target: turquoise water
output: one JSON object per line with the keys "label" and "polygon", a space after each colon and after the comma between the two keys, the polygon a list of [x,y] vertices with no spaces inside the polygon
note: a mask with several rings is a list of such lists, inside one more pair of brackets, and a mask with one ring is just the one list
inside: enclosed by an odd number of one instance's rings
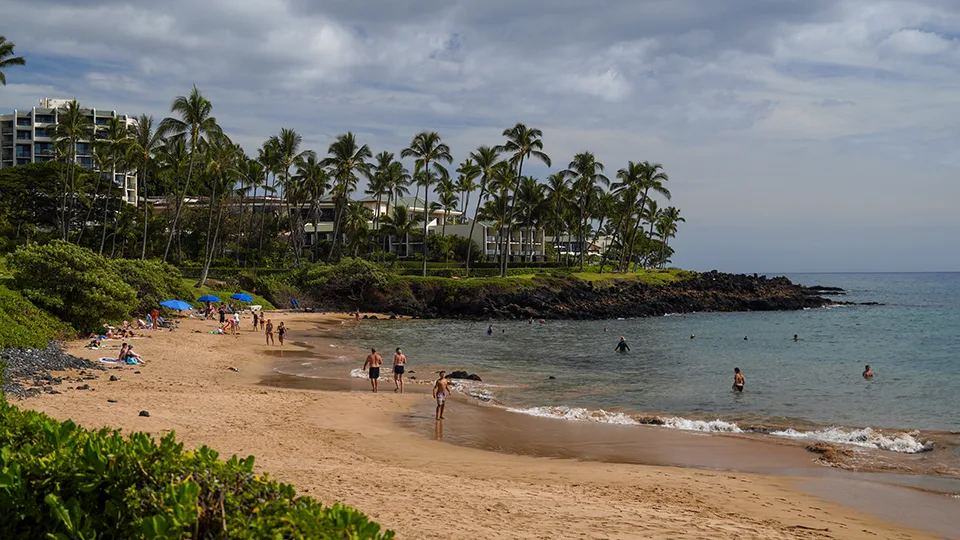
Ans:
{"label": "turquoise water", "polygon": [[[841,287],[848,292],[837,300],[884,303],[878,306],[848,306],[790,312],[707,313],[624,320],[523,322],[517,321],[379,321],[361,324],[345,332],[346,344],[389,351],[400,345],[406,350],[411,368],[426,378],[429,369],[464,369],[481,375],[485,384],[469,387],[471,393],[528,414],[629,423],[632,414],[655,414],[724,422],[691,428],[719,431],[734,429],[725,423],[766,422],[786,427],[837,426],[960,431],[960,273],[932,274],[828,274],[788,275],[794,282]],[[741,395],[731,391],[734,367],[740,367],[746,378],[746,390]],[[627,338],[632,351],[622,356],[613,350],[621,334]],[[860,377],[865,364],[870,364],[877,375],[869,381]],[[865,438],[848,430],[836,438]],[[495,333],[488,337],[486,330],[492,322]]]}

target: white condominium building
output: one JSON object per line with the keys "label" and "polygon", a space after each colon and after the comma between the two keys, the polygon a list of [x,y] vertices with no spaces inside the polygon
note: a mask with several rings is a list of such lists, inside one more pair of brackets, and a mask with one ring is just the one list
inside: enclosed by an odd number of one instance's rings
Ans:
{"label": "white condominium building", "polygon": [[[58,121],[59,109],[71,101],[66,99],[40,98],[38,106],[22,110],[18,109],[9,114],[0,114],[0,169],[33,163],[55,160],[54,140],[51,136],[53,129]],[[113,177],[116,186],[122,189],[123,200],[131,204],[137,204],[137,184],[135,171],[101,171],[95,167],[92,141],[83,141],[77,144],[76,163],[82,166]],[[84,108],[86,115],[97,129],[97,138],[102,137],[102,133],[113,117],[121,117],[128,126],[136,122],[134,118],[126,115],[118,115],[116,111]]]}

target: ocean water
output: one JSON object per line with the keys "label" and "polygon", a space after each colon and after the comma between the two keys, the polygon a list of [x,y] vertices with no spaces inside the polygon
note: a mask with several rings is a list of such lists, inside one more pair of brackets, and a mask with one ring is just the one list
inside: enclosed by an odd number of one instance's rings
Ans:
{"label": "ocean water", "polygon": [[[913,454],[930,448],[913,430],[960,431],[960,273],[921,274],[820,274],[788,275],[795,283],[842,287],[848,294],[831,298],[851,302],[877,302],[884,305],[840,306],[791,312],[701,313],[637,319],[594,321],[449,321],[378,321],[351,326],[342,336],[347,346],[391,351],[398,346],[406,351],[410,367],[426,379],[436,369],[463,369],[483,377],[483,383],[462,386],[475,398],[493,401],[519,414],[625,424],[649,422],[654,416],[667,427],[704,431],[738,431],[761,425],[778,436],[826,440]],[[733,368],[739,366],[747,380],[743,394],[732,392]],[[623,356],[614,351],[620,336],[625,336],[632,350]],[[867,363],[877,375],[870,381],[860,376]],[[494,335],[487,335],[488,324],[493,324]]]}

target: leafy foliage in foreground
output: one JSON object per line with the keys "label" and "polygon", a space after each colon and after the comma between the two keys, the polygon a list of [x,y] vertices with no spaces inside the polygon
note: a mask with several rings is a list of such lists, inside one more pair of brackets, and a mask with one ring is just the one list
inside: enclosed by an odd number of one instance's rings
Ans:
{"label": "leafy foliage in foreground", "polygon": [[363,514],[344,506],[324,507],[310,497],[297,497],[293,487],[253,473],[253,457],[220,461],[217,452],[203,446],[195,452],[186,452],[170,433],[157,442],[144,432],[125,437],[111,430],[88,431],[67,420],[62,423],[36,412],[20,410],[0,399],[0,526],[5,538],[93,539],[97,538],[204,539],[208,538],[275,539],[302,538],[334,540],[393,539],[393,531],[381,533],[379,525],[368,520]]}
{"label": "leafy foliage in foreground", "polygon": [[71,328],[43,310],[34,305],[17,292],[0,286],[0,348],[11,347],[27,347],[41,349],[46,347],[49,341],[63,338],[73,332]]}

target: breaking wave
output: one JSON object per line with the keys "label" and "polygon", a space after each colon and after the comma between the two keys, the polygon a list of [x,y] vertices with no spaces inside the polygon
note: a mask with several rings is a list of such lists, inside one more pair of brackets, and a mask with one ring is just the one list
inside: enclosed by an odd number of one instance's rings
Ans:
{"label": "breaking wave", "polygon": [[792,429],[770,432],[771,435],[792,438],[846,444],[862,447],[878,449],[901,453],[913,454],[933,450],[931,442],[922,442],[917,439],[919,432],[885,434],[868,427],[860,429],[845,429],[836,427],[803,432]]}

